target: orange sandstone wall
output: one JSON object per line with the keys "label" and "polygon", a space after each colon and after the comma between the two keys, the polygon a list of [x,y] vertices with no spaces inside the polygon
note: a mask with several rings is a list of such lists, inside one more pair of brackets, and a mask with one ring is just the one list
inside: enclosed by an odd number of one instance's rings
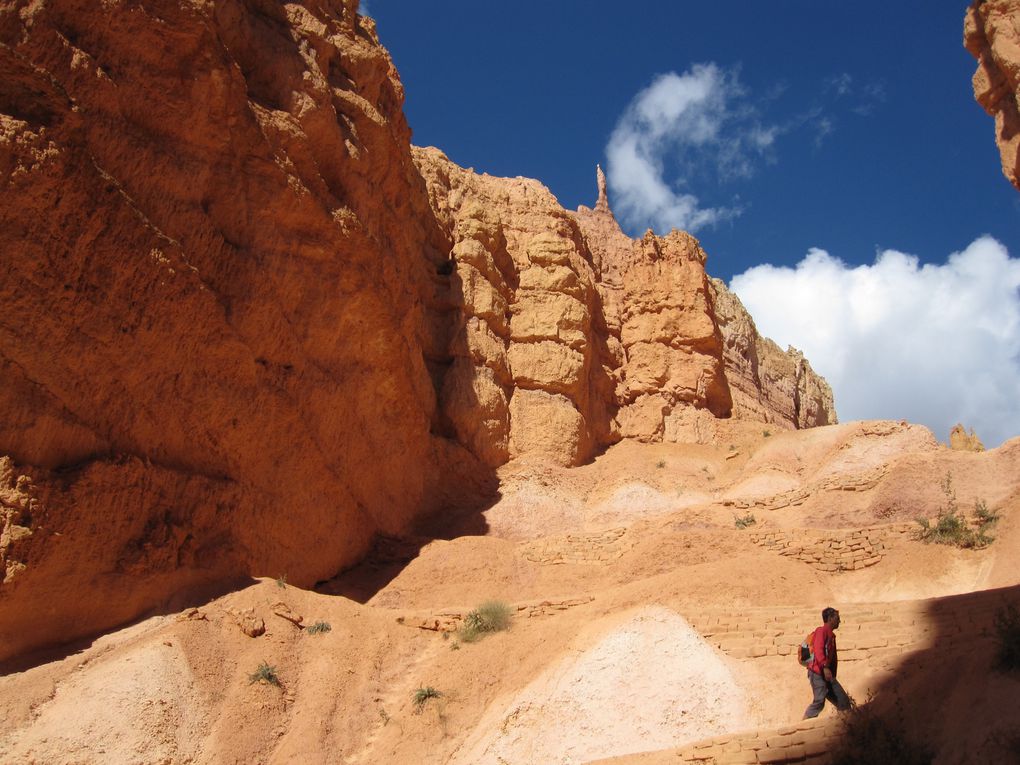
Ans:
{"label": "orange sandstone wall", "polygon": [[440,150],[414,148],[414,158],[426,182],[434,215],[451,243],[450,258],[440,269],[448,315],[448,352],[433,365],[440,394],[440,411],[448,433],[493,467],[519,455],[540,453],[567,466],[586,462],[598,449],[625,437],[648,441],[689,439],[692,411],[716,417],[735,416],[797,429],[836,422],[831,390],[796,350],[785,352],[761,337],[738,299],[705,273],[706,256],[695,238],[681,231],[634,240],[623,234],[608,205],[603,174],[598,172],[599,198],[594,208],[566,212],[546,188],[532,179],[482,176],[454,165]]}
{"label": "orange sandstone wall", "polygon": [[398,74],[354,0],[98,3],[81,0],[16,0],[0,6],[0,515],[0,659],[112,626],[202,588],[249,575],[280,575],[307,587],[360,559],[375,533],[400,534],[421,514],[472,502],[491,485],[492,468],[529,453],[574,466],[619,438],[683,439],[682,416],[747,417],[794,428],[834,422],[831,395],[798,356],[768,350],[736,303],[704,272],[705,254],[689,234],[626,238],[607,207],[603,178],[596,208],[567,212],[536,180],[491,178],[459,168],[434,149],[411,149]]}
{"label": "orange sandstone wall", "polygon": [[0,454],[10,455],[34,504],[4,525],[30,530],[0,546],[5,578],[0,590],[0,657],[55,637],[69,638],[132,616],[177,589],[242,573],[286,576],[308,586],[359,558],[375,531],[400,532],[438,489],[430,483],[456,447],[430,435],[436,400],[425,363],[425,275],[444,246],[411,158],[399,79],[370,22],[355,15],[356,3],[247,1],[112,3],[25,0],[0,7]]}
{"label": "orange sandstone wall", "polygon": [[966,14],[964,30],[964,45],[979,62],[972,80],[976,100],[995,120],[995,138],[1000,151],[1003,173],[1016,188],[1020,189],[1020,76],[1020,0],[978,0],[971,5]]}

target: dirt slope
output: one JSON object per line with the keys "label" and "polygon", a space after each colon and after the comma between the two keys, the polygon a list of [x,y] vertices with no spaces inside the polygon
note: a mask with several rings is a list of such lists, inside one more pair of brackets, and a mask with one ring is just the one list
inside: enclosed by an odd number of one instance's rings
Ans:
{"label": "dirt slope", "polygon": [[[1015,722],[1010,710],[1020,697],[1017,683],[992,671],[989,626],[1002,602],[1019,602],[1020,438],[985,453],[950,452],[919,427],[877,421],[768,435],[737,424],[715,445],[619,444],[587,466],[569,469],[541,462],[514,462],[501,469],[501,499],[479,517],[460,521],[486,533],[420,537],[380,544],[371,560],[312,592],[267,579],[180,613],[152,617],[59,658],[0,677],[0,713],[9,724],[0,737],[0,761],[15,763],[500,763],[665,762],[701,754],[733,762],[788,761],[829,746],[839,737],[833,712],[806,726],[797,723],[807,702],[807,682],[789,654],[829,603],[842,609],[840,679],[855,698],[893,699],[895,689],[913,693],[908,726],[931,737],[950,761],[995,761]],[[962,510],[981,497],[1001,516],[992,545],[980,551],[925,545],[913,539],[914,516],[935,514],[948,499],[940,485],[948,472]],[[489,597],[512,603],[517,614],[510,630],[467,644],[453,632],[470,609]],[[248,681],[263,660],[276,669],[281,686]],[[443,694],[416,711],[411,694],[430,685]],[[312,635],[300,627],[328,621],[331,631]],[[733,517],[751,514],[757,523],[737,530]]]}

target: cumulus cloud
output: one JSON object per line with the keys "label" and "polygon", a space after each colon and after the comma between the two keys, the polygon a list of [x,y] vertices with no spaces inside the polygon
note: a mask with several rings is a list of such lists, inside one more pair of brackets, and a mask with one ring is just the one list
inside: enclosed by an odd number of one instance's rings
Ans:
{"label": "cumulus cloud", "polygon": [[736,76],[711,63],[695,65],[682,75],[672,72],[659,76],[645,89],[636,95],[618,122],[607,145],[607,174],[615,211],[625,227],[639,229],[649,226],[662,233],[674,227],[693,232],[731,218],[741,212],[737,206],[704,206],[695,194],[680,189],[690,178],[667,179],[667,166],[674,166],[687,175],[709,167],[712,175],[725,180],[750,176],[755,159],[764,155],[772,146],[779,131],[776,127],[757,124],[753,111],[740,102],[745,93]]}
{"label": "cumulus cloud", "polygon": [[731,287],[748,309],[762,334],[803,350],[813,367],[831,383],[840,419],[904,419],[926,425],[942,440],[957,421],[973,428],[989,448],[1020,434],[1020,259],[1010,257],[1004,246],[988,236],[979,238],[961,252],[952,254],[944,264],[921,264],[915,256],[892,250],[881,251],[872,265],[850,266],[820,249],[813,249],[793,268],[760,265],[732,278]]}

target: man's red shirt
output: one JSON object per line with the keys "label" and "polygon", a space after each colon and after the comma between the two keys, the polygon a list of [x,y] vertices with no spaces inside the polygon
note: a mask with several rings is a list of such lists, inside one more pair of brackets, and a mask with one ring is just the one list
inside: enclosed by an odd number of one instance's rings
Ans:
{"label": "man's red shirt", "polygon": [[834,631],[827,624],[823,624],[813,633],[812,648],[814,658],[808,669],[819,675],[823,675],[823,668],[828,667],[835,678],[837,670],[837,651]]}

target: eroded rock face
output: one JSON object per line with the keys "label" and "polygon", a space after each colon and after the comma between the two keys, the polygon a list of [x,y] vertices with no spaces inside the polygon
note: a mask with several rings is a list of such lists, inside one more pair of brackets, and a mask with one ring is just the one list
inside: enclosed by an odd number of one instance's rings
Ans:
{"label": "eroded rock face", "polygon": [[668,421],[675,413],[687,408],[706,409],[719,418],[731,416],[732,400],[723,365],[722,344],[704,264],[706,255],[694,237],[675,230],[663,238],[647,232],[641,240],[632,240],[622,232],[608,205],[604,177],[599,169],[597,176],[599,195],[594,209],[582,207],[574,214],[601,275],[599,291],[603,306],[616,388],[615,397],[620,436],[659,441],[668,429]]}
{"label": "eroded rock face", "polygon": [[975,99],[995,120],[995,134],[1001,157],[1003,173],[1016,188],[1020,189],[1020,98],[1020,0],[977,0],[967,11],[964,30],[964,43],[969,52],[979,61],[973,79]]}
{"label": "eroded rock face", "polygon": [[836,415],[831,389],[827,382],[813,371],[802,353],[791,347],[785,353],[770,339],[759,335],[752,318],[734,294],[729,291],[721,280],[712,279],[711,284],[717,319],[724,342],[724,361],[733,401],[733,415],[746,419],[788,425],[803,428],[836,423]]}
{"label": "eroded rock face", "polygon": [[982,452],[985,448],[982,442],[972,428],[968,431],[961,423],[957,423],[950,431],[948,444],[951,449],[957,451]]}
{"label": "eroded rock face", "polygon": [[594,451],[624,437],[650,441],[689,439],[691,409],[722,418],[734,415],[793,429],[836,422],[830,389],[795,350],[785,352],[761,337],[736,297],[706,275],[704,252],[694,237],[682,232],[633,240],[622,232],[607,203],[604,175],[598,170],[599,197],[594,208],[567,213],[544,186],[533,180],[496,178],[459,168],[437,149],[414,149],[414,158],[427,184],[432,208],[450,243],[450,260],[439,269],[450,278],[443,303],[450,307],[448,352],[435,360],[434,371],[442,391],[440,409],[454,436],[487,464],[497,466],[508,458],[537,453],[569,466],[586,461]]}
{"label": "eroded rock face", "polygon": [[457,167],[437,149],[415,149],[414,158],[426,182],[433,211],[450,243],[450,259],[438,269],[447,280],[445,304],[449,306],[447,352],[435,359],[434,370],[440,390],[440,408],[455,437],[488,465],[495,466],[525,454],[539,454],[569,466],[588,460],[597,444],[609,442],[613,383],[606,365],[606,334],[601,322],[597,277],[578,225],[546,188],[535,180],[494,178]]}
{"label": "eroded rock face", "polygon": [[309,585],[359,558],[376,529],[397,533],[428,503],[438,466],[457,449],[430,434],[436,400],[423,357],[427,274],[445,247],[411,159],[399,80],[369,21],[356,16],[356,2],[89,3],[24,1],[0,8],[0,368],[0,450],[30,474],[40,503],[28,534],[3,550],[8,578],[0,592],[0,655],[58,636],[65,639],[126,619],[178,588],[240,574],[287,574],[293,583]]}
{"label": "eroded rock face", "polygon": [[835,421],[831,406],[798,357],[769,356],[749,321],[733,330],[735,309],[708,279],[698,241],[680,232],[633,241],[623,234],[608,208],[603,177],[595,209],[566,212],[536,180],[489,178],[457,167],[436,150],[410,148],[399,79],[369,20],[356,16],[357,0],[86,3],[76,0],[20,0],[0,6],[0,575],[0,661],[31,648],[95,632],[213,584],[250,575],[280,576],[306,587],[358,560],[376,533],[401,534],[420,514],[474,501],[491,487],[492,468],[527,454],[574,466],[620,438],[685,439],[704,417],[746,416],[795,428]]}

